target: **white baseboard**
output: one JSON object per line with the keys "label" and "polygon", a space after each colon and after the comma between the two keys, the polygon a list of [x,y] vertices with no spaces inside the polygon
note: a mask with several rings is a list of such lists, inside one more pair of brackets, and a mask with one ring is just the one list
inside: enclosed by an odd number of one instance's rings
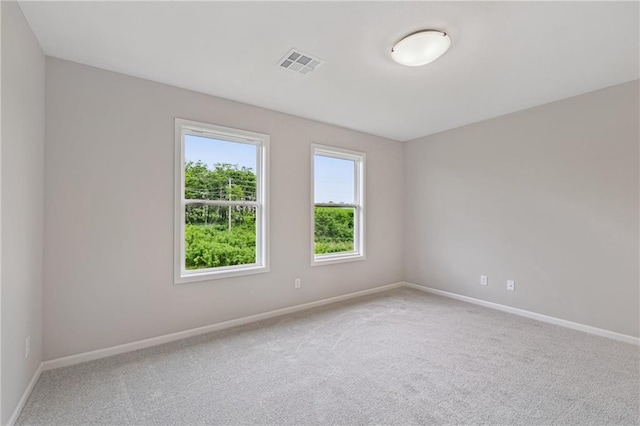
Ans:
{"label": "white baseboard", "polygon": [[422,291],[482,306],[536,320],[560,326],[619,341],[636,345],[640,345],[640,338],[611,331],[590,326],[566,320],[512,307],[471,297],[432,288],[411,283],[403,282],[404,286]]}
{"label": "white baseboard", "polygon": [[399,282],[374,288],[271,311],[169,334],[101,349],[46,361],[43,362],[42,369],[44,371],[76,364],[149,347],[182,339],[255,322],[308,309],[393,289],[404,286],[422,291],[447,297],[549,323],[628,343],[640,345],[640,338],[565,320],[537,313],[461,295],[406,282]]}
{"label": "white baseboard", "polygon": [[17,420],[21,413],[32,391],[40,376],[43,371],[43,363],[40,363],[32,378],[27,387],[23,393],[13,413],[7,422],[7,426],[13,426]]}
{"label": "white baseboard", "polygon": [[231,320],[156,337],[146,339],[83,353],[45,361],[43,365],[44,371],[76,364],[149,347],[211,332],[247,324],[283,315],[301,311],[333,303],[368,295],[401,287],[404,283],[398,282],[392,284],[311,302]]}

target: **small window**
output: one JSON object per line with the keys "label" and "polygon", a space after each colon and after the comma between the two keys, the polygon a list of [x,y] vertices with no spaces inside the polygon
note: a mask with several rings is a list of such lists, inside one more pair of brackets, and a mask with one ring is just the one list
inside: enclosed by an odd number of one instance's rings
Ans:
{"label": "small window", "polygon": [[364,196],[365,168],[365,154],[358,152],[314,144],[312,148],[312,159],[311,163],[312,175],[312,259],[311,264],[316,265],[361,260],[365,260],[365,244],[364,225],[365,211]]}
{"label": "small window", "polygon": [[184,120],[176,118],[176,166],[175,283],[180,283],[264,272],[268,272],[267,232],[268,228],[267,189],[267,165],[269,136],[261,134]]}

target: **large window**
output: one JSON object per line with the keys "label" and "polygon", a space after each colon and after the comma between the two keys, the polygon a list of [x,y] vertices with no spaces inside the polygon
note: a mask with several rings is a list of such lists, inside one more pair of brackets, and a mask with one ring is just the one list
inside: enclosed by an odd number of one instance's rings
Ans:
{"label": "large window", "polygon": [[365,259],[364,210],[365,154],[358,152],[314,144],[312,148],[312,233],[312,265],[361,260]]}
{"label": "large window", "polygon": [[176,118],[176,167],[175,282],[179,283],[263,272],[268,272],[267,233],[268,229],[267,188],[267,161],[269,136],[255,133],[184,120]]}

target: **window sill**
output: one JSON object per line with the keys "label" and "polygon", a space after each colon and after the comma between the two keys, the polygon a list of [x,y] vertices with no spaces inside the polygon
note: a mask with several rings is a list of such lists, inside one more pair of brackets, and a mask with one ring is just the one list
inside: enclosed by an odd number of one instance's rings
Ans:
{"label": "window sill", "polygon": [[311,266],[318,266],[330,264],[343,263],[349,262],[362,261],[366,259],[366,255],[359,253],[348,253],[350,254],[330,255],[318,256],[314,256],[311,262]]}
{"label": "window sill", "polygon": [[269,272],[269,266],[254,265],[243,267],[230,269],[226,269],[218,271],[209,271],[195,272],[183,274],[174,278],[174,284],[178,285],[190,283],[194,282],[207,281],[244,276],[265,273]]}

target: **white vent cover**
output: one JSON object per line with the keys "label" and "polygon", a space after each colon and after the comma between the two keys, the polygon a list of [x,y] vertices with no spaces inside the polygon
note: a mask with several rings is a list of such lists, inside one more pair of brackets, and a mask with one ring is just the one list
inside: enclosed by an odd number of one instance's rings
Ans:
{"label": "white vent cover", "polygon": [[305,75],[310,73],[326,62],[319,58],[294,48],[289,51],[278,63],[278,66],[298,73],[305,74]]}

